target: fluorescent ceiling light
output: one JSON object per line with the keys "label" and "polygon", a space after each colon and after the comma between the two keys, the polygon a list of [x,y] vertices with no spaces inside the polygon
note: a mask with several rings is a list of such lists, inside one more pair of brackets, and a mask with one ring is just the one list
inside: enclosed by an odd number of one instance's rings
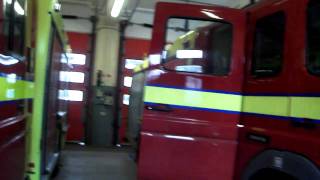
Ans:
{"label": "fluorescent ceiling light", "polygon": [[111,11],[111,16],[115,18],[118,17],[124,4],[124,0],[115,0]]}
{"label": "fluorescent ceiling light", "polygon": [[24,10],[18,2],[19,1],[15,1],[14,6],[15,11],[20,15],[24,15],[25,13],[25,11]]}
{"label": "fluorescent ceiling light", "polygon": [[180,59],[196,58],[200,58],[199,59],[203,58],[203,51],[201,50],[177,50],[176,55],[177,58]]}

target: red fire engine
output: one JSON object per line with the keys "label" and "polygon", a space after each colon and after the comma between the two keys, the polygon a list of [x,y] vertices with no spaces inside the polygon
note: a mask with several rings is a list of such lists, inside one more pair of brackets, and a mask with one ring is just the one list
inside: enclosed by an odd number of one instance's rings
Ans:
{"label": "red fire engine", "polygon": [[197,180],[208,179],[226,180],[235,179],[253,180],[276,179],[301,180],[320,179],[320,125],[320,0],[265,0],[244,9],[235,9],[217,6],[206,6],[189,4],[161,3],[157,4],[150,53],[150,62],[155,64],[145,70],[144,103],[140,136],[138,170],[139,180],[176,180],[193,179]]}

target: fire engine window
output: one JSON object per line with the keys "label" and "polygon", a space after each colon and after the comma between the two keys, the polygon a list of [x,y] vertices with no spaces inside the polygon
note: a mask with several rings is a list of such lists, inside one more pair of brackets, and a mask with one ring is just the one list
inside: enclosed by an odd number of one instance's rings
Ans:
{"label": "fire engine window", "polygon": [[20,55],[23,55],[24,48],[24,44],[25,20],[25,12],[24,8],[25,0],[16,0],[14,3],[13,8],[14,6],[14,17],[13,28],[12,26],[14,33],[13,32],[12,42],[13,40],[12,49],[13,53],[16,53]]}
{"label": "fire engine window", "polygon": [[311,0],[309,3],[307,13],[308,13],[307,18],[307,52],[306,57],[307,55],[307,61],[306,65],[309,72],[315,75],[320,75],[320,2],[317,0]]}
{"label": "fire engine window", "polygon": [[77,102],[83,101],[83,93],[82,91],[74,90],[59,90],[58,98],[61,100],[70,101],[79,101]]}
{"label": "fire engine window", "polygon": [[12,9],[12,3],[5,1],[4,0],[3,7],[3,11],[1,15],[0,28],[0,48],[1,54],[5,53],[8,51],[9,39],[9,32],[10,32],[9,28],[10,24],[11,16],[13,10]]}
{"label": "fire engine window", "polygon": [[170,18],[167,24],[166,43],[164,49],[163,58],[165,63],[164,65],[166,69],[184,72],[198,73],[213,74],[211,75],[221,76],[228,75],[230,69],[232,45],[232,25],[227,23],[202,20],[198,20],[177,18]]}
{"label": "fire engine window", "polygon": [[61,63],[69,64],[74,65],[85,65],[86,63],[86,55],[82,54],[70,53],[66,53],[67,57],[63,54],[60,56],[62,56],[61,59]]}
{"label": "fire engine window", "polygon": [[257,76],[274,76],[280,72],[282,68],[283,58],[283,54],[285,35],[285,22],[286,20],[284,12],[277,12],[277,13],[264,17],[260,19],[256,22],[255,37],[253,53],[252,73]]}
{"label": "fire engine window", "polygon": [[12,56],[19,59],[23,60],[24,50],[24,43],[25,21],[25,12],[24,8],[25,0],[5,0],[7,1],[3,1],[3,10],[0,25],[0,39],[1,43],[0,48],[1,54]]}
{"label": "fire engine window", "polygon": [[60,71],[59,77],[60,81],[64,82],[79,83],[84,83],[85,78],[85,74],[80,72],[74,72]]}

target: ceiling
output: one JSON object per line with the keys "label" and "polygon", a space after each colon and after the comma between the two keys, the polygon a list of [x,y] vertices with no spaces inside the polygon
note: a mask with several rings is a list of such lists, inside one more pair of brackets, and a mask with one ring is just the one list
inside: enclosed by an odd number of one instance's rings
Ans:
{"label": "ceiling", "polygon": [[[175,2],[188,3],[188,1],[189,0],[140,0],[139,5],[138,7],[141,8],[150,9],[154,9],[155,6],[157,2],[163,1],[170,2]],[[190,0],[189,2],[196,2],[208,4],[216,4],[226,6],[231,6],[237,1],[233,0]],[[137,0],[131,0],[129,4],[130,5],[131,3],[131,5],[137,2]]]}
{"label": "ceiling", "polygon": [[[126,0],[126,2],[125,7],[123,11],[123,15],[126,16],[129,14],[137,7],[137,11],[153,12],[155,6],[157,2],[174,2],[187,3],[189,2],[194,3],[215,4],[224,6],[235,7],[244,4],[239,2],[247,2],[250,0]],[[111,9],[111,8],[113,4],[114,0],[60,0],[60,2],[65,3],[80,4],[87,5],[91,5],[91,8],[94,8],[96,4],[97,6],[98,7],[99,7],[101,13],[106,13],[109,11],[106,9]]]}
{"label": "ceiling", "polygon": [[[92,22],[88,21],[90,17],[95,15],[98,9],[98,15],[109,17],[107,23],[111,26],[116,25],[118,20],[110,17],[110,12],[113,6],[114,0],[59,0],[62,4],[62,13],[65,17],[69,16],[73,16],[78,17],[77,20],[73,19],[65,19],[65,26],[69,31],[82,32],[91,32],[91,23]],[[125,6],[119,19],[130,19],[131,24],[153,24],[154,9],[157,2],[171,2],[188,3],[188,1],[191,3],[199,2],[197,3],[214,4],[232,7],[242,7],[250,2],[250,0],[125,0],[126,2]],[[151,32],[145,32],[148,34]],[[142,34],[144,33],[136,33],[138,34]],[[136,30],[139,32],[140,30]]]}
{"label": "ceiling", "polygon": [[138,5],[137,8],[138,11],[153,11],[157,2],[169,2],[188,3],[198,3],[215,5],[219,5],[231,7],[236,7],[242,3],[238,3],[240,2],[246,2],[250,0],[127,0],[126,9],[128,11],[130,11],[135,8],[136,5]]}

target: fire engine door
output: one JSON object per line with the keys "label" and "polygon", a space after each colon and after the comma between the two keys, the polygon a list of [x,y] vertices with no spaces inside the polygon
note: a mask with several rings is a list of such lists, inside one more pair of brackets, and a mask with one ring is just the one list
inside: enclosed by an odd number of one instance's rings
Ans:
{"label": "fire engine door", "polygon": [[212,6],[186,5],[167,3],[159,3],[156,10],[155,23],[150,52],[150,63],[154,65],[146,73],[146,82],[144,95],[145,109],[143,115],[139,161],[139,179],[214,179],[227,180],[232,179],[237,144],[238,124],[240,117],[242,98],[242,90],[244,58],[245,30],[245,15],[241,10]]}

